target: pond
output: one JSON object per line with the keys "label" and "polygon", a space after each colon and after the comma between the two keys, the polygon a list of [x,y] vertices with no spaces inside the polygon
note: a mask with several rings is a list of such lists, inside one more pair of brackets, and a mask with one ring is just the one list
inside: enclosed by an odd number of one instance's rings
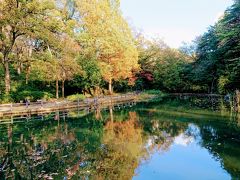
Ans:
{"label": "pond", "polygon": [[46,115],[29,117],[24,122],[20,121],[12,124],[0,125],[0,179],[115,179],[132,179],[136,180],[155,179],[236,179],[240,179],[240,116],[230,112],[228,107],[220,100],[200,99],[194,98],[188,99],[167,98],[156,102],[144,102],[135,104],[118,105],[100,109],[88,113],[76,111],[56,112]]}

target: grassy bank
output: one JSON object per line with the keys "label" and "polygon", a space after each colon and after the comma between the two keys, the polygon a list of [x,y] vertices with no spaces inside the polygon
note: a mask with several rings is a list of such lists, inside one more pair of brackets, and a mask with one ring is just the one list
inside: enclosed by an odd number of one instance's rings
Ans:
{"label": "grassy bank", "polygon": [[167,94],[162,92],[163,91],[157,90],[144,90],[146,91],[142,91],[137,98],[139,102],[140,101],[157,101],[162,99],[162,98],[167,96]]}

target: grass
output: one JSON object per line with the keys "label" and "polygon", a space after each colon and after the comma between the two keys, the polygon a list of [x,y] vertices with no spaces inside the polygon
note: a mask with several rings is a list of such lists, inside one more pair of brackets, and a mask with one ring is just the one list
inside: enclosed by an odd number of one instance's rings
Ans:
{"label": "grass", "polygon": [[76,94],[68,96],[67,95],[67,100],[72,101],[77,101],[79,99],[80,100],[84,100],[86,97],[82,94]]}
{"label": "grass", "polygon": [[140,101],[158,101],[162,99],[164,97],[168,95],[159,90],[146,90],[144,91],[140,94],[140,95],[138,99]]}

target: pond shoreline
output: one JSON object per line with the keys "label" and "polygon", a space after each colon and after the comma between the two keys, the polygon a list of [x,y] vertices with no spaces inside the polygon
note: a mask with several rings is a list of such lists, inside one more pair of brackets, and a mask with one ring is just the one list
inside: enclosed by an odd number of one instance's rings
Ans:
{"label": "pond shoreline", "polygon": [[167,97],[165,96],[174,97],[206,97],[219,98],[224,97],[223,95],[215,94],[205,94],[183,93],[172,93],[161,95],[163,94],[150,94],[146,92],[143,92],[139,93],[128,93],[119,95],[105,96],[89,98],[82,100],[79,99],[75,101],[66,100],[50,101],[44,101],[30,102],[29,104],[25,103],[18,103],[0,104],[0,121],[3,117],[8,116],[28,115],[31,114],[46,113],[61,110],[72,109],[76,108],[80,110],[88,108],[89,109],[95,109],[99,106],[108,105],[119,103],[129,102],[133,101],[136,102],[153,100],[158,98],[159,97]]}
{"label": "pond shoreline", "polygon": [[198,93],[199,94],[195,93],[171,93],[168,95],[173,96],[188,96],[192,97],[190,96],[197,97],[224,97],[224,95],[216,94],[208,94],[202,93],[204,94]]}

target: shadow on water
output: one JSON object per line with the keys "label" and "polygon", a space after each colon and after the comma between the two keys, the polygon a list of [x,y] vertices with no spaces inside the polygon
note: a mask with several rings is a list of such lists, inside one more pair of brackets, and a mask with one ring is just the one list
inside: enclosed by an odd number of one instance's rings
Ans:
{"label": "shadow on water", "polygon": [[[206,105],[205,100],[182,100],[170,98],[159,102],[143,103],[118,106],[110,106],[101,109],[97,108],[92,112],[80,111],[57,112],[38,119],[34,117],[30,117],[28,122],[22,123],[5,124],[0,126],[0,179],[76,179],[80,178],[85,179],[129,179],[141,177],[151,177],[151,172],[145,172],[147,165],[152,163],[153,157],[157,154],[161,154],[161,157],[166,158],[173,155],[173,150],[179,144],[186,146],[190,151],[194,144],[202,151],[207,151],[210,158],[211,163],[219,164],[219,168],[211,170],[221,175],[223,174],[230,178],[240,178],[240,117],[236,114],[231,114],[226,107],[221,106],[221,102],[216,103],[213,111],[213,107],[202,108],[201,102]],[[167,169],[169,173],[174,174],[182,170],[171,169],[166,165],[165,170],[159,170],[159,177],[168,177],[168,175],[162,173]],[[191,162],[186,169],[200,165],[204,168],[206,162]],[[195,178],[190,173],[186,173],[185,177],[191,179]],[[191,153],[186,156],[194,159],[196,155]],[[209,174],[208,177],[214,179],[216,176]],[[174,156],[183,156],[185,155],[175,153]]]}

